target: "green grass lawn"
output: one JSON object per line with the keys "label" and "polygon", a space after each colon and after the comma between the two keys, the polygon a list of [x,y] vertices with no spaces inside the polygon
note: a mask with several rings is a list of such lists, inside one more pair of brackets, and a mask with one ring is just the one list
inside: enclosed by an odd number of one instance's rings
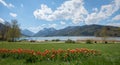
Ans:
{"label": "green grass lawn", "polygon": [[15,49],[21,48],[26,49],[30,49],[38,51],[38,50],[40,51],[44,51],[46,49],[53,49],[51,48],[57,49],[61,48],[62,49],[66,49],[70,48],[68,49],[80,48],[84,48],[93,49],[101,51],[102,55],[100,56],[98,56],[90,58],[77,61],[64,62],[62,61],[44,61],[33,63],[25,63],[23,58],[23,60],[16,60],[11,58],[7,58],[3,59],[0,58],[0,65],[120,65],[120,45],[119,43],[113,44],[70,44],[64,43],[60,42],[62,43],[52,42],[0,42],[0,48]]}

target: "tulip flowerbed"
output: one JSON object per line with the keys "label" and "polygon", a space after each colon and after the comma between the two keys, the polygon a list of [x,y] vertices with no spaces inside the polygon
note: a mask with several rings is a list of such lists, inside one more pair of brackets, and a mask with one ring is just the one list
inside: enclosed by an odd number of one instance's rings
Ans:
{"label": "tulip flowerbed", "polygon": [[47,49],[44,51],[43,52],[31,50],[23,49],[10,49],[12,50],[8,49],[2,49],[4,48],[0,49],[0,57],[3,58],[8,58],[8,57],[16,59],[25,59],[27,63],[28,62],[33,62],[31,63],[38,61],[56,61],[57,60],[62,61],[66,61],[79,60],[83,58],[87,58],[86,59],[92,56],[96,56],[100,55],[100,52],[96,50],[91,50],[86,48],[82,48],[78,49],[80,48],[73,49],[69,49],[65,50],[61,49],[55,50],[56,49],[47,50]]}

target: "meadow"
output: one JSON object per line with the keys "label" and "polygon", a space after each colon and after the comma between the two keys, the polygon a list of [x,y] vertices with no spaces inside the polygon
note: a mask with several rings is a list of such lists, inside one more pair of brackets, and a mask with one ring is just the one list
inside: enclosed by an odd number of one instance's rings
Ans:
{"label": "meadow", "polygon": [[0,48],[13,49],[19,49],[17,48],[28,49],[38,51],[45,51],[47,49],[53,49],[53,47],[56,51],[58,49],[62,49],[66,50],[68,49],[83,48],[92,49],[97,50],[101,52],[101,55],[100,56],[96,56],[90,57],[86,59],[77,60],[71,61],[41,61],[33,63],[26,63],[24,59],[17,60],[9,57],[10,58],[1,58],[0,56],[0,65],[120,65],[120,45],[119,43],[113,44],[104,44],[100,43],[96,44],[86,44],[78,43],[74,44],[70,43],[58,42],[60,43],[56,42],[0,42]]}

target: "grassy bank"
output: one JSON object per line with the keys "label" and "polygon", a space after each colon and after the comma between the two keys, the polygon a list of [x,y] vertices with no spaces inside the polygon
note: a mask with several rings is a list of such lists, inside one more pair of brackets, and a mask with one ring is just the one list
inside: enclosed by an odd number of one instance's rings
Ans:
{"label": "grassy bank", "polygon": [[29,49],[39,51],[37,50],[42,51],[44,51],[46,49],[53,49],[51,48],[57,49],[61,48],[62,49],[66,49],[70,48],[68,49],[81,48],[85,48],[99,50],[101,51],[102,55],[100,56],[90,58],[77,61],[64,62],[60,61],[44,61],[33,63],[25,63],[23,58],[23,60],[17,60],[9,58],[1,59],[0,62],[1,65],[118,65],[120,64],[119,59],[120,61],[120,46],[119,42],[118,44],[71,44],[61,43],[63,42],[59,43],[45,42],[40,43],[36,42],[31,43],[33,42],[0,42],[0,48],[15,49],[21,48],[24,49]]}

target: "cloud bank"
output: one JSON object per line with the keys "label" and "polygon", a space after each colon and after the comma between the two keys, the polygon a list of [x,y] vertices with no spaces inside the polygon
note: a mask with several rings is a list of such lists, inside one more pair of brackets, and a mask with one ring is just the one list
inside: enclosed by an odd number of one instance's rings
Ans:
{"label": "cloud bank", "polygon": [[37,20],[38,19],[49,21],[59,20],[63,19],[61,20],[70,20],[74,23],[76,24],[81,22],[85,22],[87,24],[91,24],[95,23],[94,24],[98,23],[103,20],[110,18],[113,14],[119,10],[120,10],[120,0],[115,0],[110,3],[106,5],[102,5],[100,9],[95,8],[91,9],[94,11],[90,13],[91,12],[88,12],[84,5],[84,3],[85,5],[84,0],[68,0],[66,1],[62,4],[57,9],[53,11],[51,8],[44,4],[41,5],[40,9],[36,9],[33,13],[33,14]]}
{"label": "cloud bank", "polygon": [[116,21],[120,20],[120,14],[118,15],[116,15],[116,16],[111,19],[115,21]]}
{"label": "cloud bank", "polygon": [[3,23],[5,22],[4,19],[0,18],[0,23],[4,24]]}
{"label": "cloud bank", "polygon": [[9,8],[14,8],[15,6],[14,5],[10,3],[6,3],[4,0],[0,0],[0,3]]}
{"label": "cloud bank", "polygon": [[17,14],[15,13],[9,13],[9,15],[15,18],[16,16],[17,18]]}

